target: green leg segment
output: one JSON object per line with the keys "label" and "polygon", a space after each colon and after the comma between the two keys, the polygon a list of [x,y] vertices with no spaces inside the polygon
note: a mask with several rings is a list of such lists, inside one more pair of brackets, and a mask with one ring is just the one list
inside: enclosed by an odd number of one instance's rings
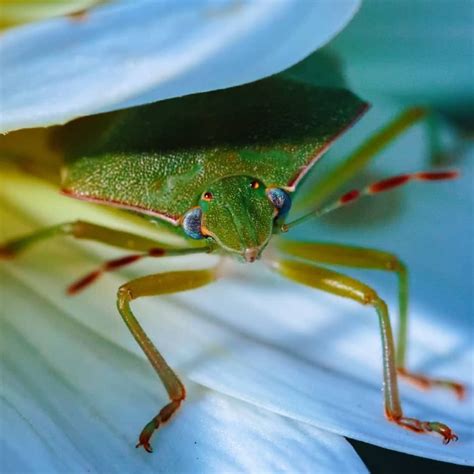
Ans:
{"label": "green leg segment", "polygon": [[399,320],[396,357],[396,365],[398,374],[406,380],[423,389],[428,389],[434,387],[445,387],[454,391],[459,398],[463,398],[465,390],[462,384],[449,380],[429,378],[421,374],[412,373],[406,369],[406,359],[408,324],[408,273],[405,264],[394,255],[383,251],[336,244],[300,242],[280,239],[277,245],[280,250],[290,255],[306,260],[326,264],[365,269],[370,269],[394,272],[398,279],[398,292]]}
{"label": "green leg segment", "polygon": [[[203,286],[215,280],[217,275],[216,269],[206,270],[171,272],[153,275],[134,280],[120,287],[117,298],[118,309],[125,323],[154,368],[168,392],[170,401],[145,427],[140,436],[138,446],[142,446],[151,453],[150,439],[154,431],[162,424],[169,420],[185,398],[185,390],[184,386],[145,333],[130,309],[130,302],[136,298],[183,291]],[[104,272],[111,271],[132,263],[144,257],[174,256],[212,251],[210,247],[183,249],[170,248],[160,242],[133,234],[112,229],[82,221],[75,221],[46,228],[23,237],[9,241],[0,247],[0,257],[11,258],[38,242],[57,236],[70,236],[80,239],[86,239],[138,252],[134,254],[105,262],[100,268],[92,272],[69,287],[69,293],[75,293],[94,281]]]}
{"label": "green leg segment", "polygon": [[397,342],[396,361],[397,367],[404,367],[406,351],[408,314],[408,275],[406,266],[394,255],[383,251],[336,244],[302,242],[280,239],[277,244],[279,249],[287,254],[307,260],[325,264],[367,269],[383,270],[396,273],[398,280],[399,325]]}
{"label": "green leg segment", "polygon": [[385,413],[387,418],[400,426],[419,433],[425,433],[434,432],[440,434],[443,438],[444,443],[448,443],[453,440],[457,440],[457,437],[448,426],[438,422],[427,422],[405,417],[402,410],[399,398],[394,344],[387,305],[377,294],[373,289],[355,279],[321,267],[291,260],[282,259],[272,262],[273,269],[293,281],[343,297],[351,299],[359,303],[372,306],[378,315],[382,343]]}
{"label": "green leg segment", "polygon": [[317,187],[304,198],[304,204],[309,204],[313,206],[318,206],[331,196],[338,188],[357,174],[362,169],[367,165],[370,160],[374,157],[385,147],[405,132],[405,130],[425,117],[427,112],[424,108],[410,108],[372,136],[352,153],[321,182]]}
{"label": "green leg segment", "polygon": [[125,323],[160,378],[167,391],[170,401],[142,430],[137,447],[142,446],[147,452],[152,452],[150,441],[152,434],[160,425],[169,420],[185,399],[185,390],[184,386],[148,337],[132,312],[130,306],[131,301],[141,297],[173,293],[201,287],[214,281],[217,276],[215,268],[206,270],[170,272],[148,276],[134,280],[120,287],[118,292],[117,303],[118,309]]}

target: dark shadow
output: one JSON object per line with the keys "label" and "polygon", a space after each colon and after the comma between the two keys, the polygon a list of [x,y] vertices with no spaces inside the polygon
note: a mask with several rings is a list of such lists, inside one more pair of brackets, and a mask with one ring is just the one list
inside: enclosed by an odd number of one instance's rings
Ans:
{"label": "dark shadow", "polygon": [[371,474],[420,474],[424,473],[437,474],[472,474],[472,467],[457,465],[414,456],[378,447],[359,441],[351,439],[347,439],[364,462]]}

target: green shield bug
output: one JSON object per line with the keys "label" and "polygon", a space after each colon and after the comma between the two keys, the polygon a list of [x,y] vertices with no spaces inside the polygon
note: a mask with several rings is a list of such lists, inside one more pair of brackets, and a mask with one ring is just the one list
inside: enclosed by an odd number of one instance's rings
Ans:
{"label": "green shield bug", "polygon": [[[297,242],[283,238],[285,233],[305,219],[326,213],[352,202],[361,197],[389,190],[413,180],[427,181],[454,178],[455,172],[420,172],[392,177],[372,184],[361,190],[354,190],[292,222],[286,222],[292,199],[301,181],[337,137],[365,112],[367,105],[348,90],[323,88],[276,77],[225,90],[199,94],[77,120],[59,129],[56,138],[66,153],[62,177],[62,192],[74,198],[126,209],[150,220],[167,222],[171,228],[189,240],[189,248],[171,248],[151,239],[81,221],[64,223],[6,243],[0,249],[1,256],[11,257],[37,241],[57,235],[65,235],[98,241],[134,252],[108,262],[71,285],[67,291],[73,295],[91,284],[103,273],[121,268],[143,258],[213,252],[249,263],[261,258],[275,271],[293,281],[371,306],[379,319],[383,351],[385,415],[390,421],[418,433],[438,432],[445,443],[458,439],[448,426],[438,422],[421,421],[404,416],[398,396],[397,375],[422,387],[443,386],[453,390],[462,398],[464,387],[452,381],[433,379],[408,371],[405,366],[408,285],[405,265],[394,255],[382,251],[331,244]],[[140,297],[172,293],[202,287],[222,276],[217,268],[160,273],[132,280],[119,288],[117,298],[118,311],[165,386],[170,400],[142,430],[138,445],[151,452],[150,439],[154,431],[174,414],[185,398],[185,387],[142,329],[131,309],[131,302]],[[408,111],[361,146],[321,185],[327,190],[344,183],[383,146],[424,114],[421,110]],[[329,269],[324,264],[391,271],[399,277],[399,338],[395,347],[387,306],[372,288],[359,281]]]}

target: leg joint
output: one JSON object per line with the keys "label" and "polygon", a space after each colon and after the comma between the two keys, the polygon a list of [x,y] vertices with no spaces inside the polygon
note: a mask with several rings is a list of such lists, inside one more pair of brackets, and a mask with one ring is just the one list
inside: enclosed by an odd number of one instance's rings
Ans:
{"label": "leg joint", "polygon": [[390,257],[386,264],[386,266],[387,270],[392,271],[403,274],[407,274],[407,268],[405,264],[395,255]]}
{"label": "leg joint", "polygon": [[378,302],[381,301],[381,300],[376,291],[371,289],[369,289],[364,292],[363,297],[363,304],[368,305],[377,306]]}
{"label": "leg joint", "polygon": [[89,224],[84,221],[80,220],[77,220],[63,224],[62,228],[64,232],[72,234],[74,237],[79,238],[83,237],[85,233],[85,229]]}
{"label": "leg joint", "polygon": [[170,398],[172,401],[174,403],[179,407],[181,403],[185,400],[186,396],[186,391],[184,387],[185,386],[180,383],[179,384],[179,393],[176,394],[170,397]]}
{"label": "leg joint", "polygon": [[134,299],[131,289],[126,285],[122,285],[118,290],[117,295],[118,301],[123,303],[128,302],[129,302]]}
{"label": "leg joint", "polygon": [[375,308],[378,312],[381,311],[384,313],[388,312],[388,308],[386,302],[378,295],[376,291],[372,290],[370,290],[364,294],[364,304],[369,305],[370,305]]}

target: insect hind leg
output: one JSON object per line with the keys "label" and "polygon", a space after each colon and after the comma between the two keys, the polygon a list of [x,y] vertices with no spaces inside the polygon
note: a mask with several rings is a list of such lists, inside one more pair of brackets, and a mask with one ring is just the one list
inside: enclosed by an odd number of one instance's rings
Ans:
{"label": "insect hind leg", "polygon": [[399,397],[395,356],[395,349],[387,305],[374,290],[361,282],[352,278],[322,267],[285,259],[278,259],[271,262],[272,269],[293,281],[308,286],[339,296],[351,299],[363,305],[371,306],[376,312],[378,316],[382,346],[385,414],[387,419],[402,427],[418,433],[437,433],[442,437],[445,444],[458,439],[455,433],[446,425],[440,422],[422,421],[405,416],[403,412]]}

